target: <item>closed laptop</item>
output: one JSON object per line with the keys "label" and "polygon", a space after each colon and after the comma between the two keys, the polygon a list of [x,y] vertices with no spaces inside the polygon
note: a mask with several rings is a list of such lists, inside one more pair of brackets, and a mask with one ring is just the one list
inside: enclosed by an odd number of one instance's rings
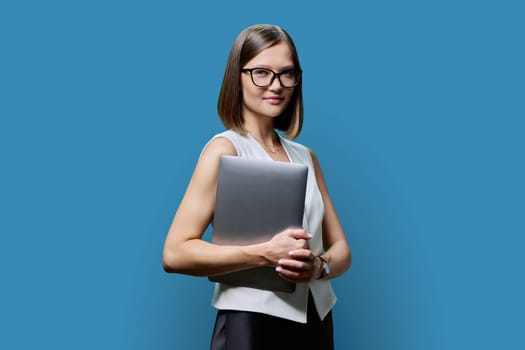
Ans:
{"label": "closed laptop", "polygon": [[[229,156],[221,156],[219,163],[219,171],[217,187],[215,212],[212,224],[212,242],[221,245],[246,245],[264,242],[269,240],[276,234],[290,227],[302,227],[308,168],[303,164],[280,162],[270,160]],[[210,276],[209,280],[236,286],[242,286],[276,291],[293,292],[295,288],[295,284],[281,278],[272,266],[253,268],[226,274]]]}

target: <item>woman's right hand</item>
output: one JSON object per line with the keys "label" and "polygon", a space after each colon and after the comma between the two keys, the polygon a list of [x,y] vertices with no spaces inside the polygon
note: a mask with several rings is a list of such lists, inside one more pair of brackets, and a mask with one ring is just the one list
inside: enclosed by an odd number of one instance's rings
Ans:
{"label": "woman's right hand", "polygon": [[277,266],[279,260],[284,258],[288,259],[290,257],[289,252],[293,250],[302,249],[309,249],[308,241],[313,237],[304,228],[288,228],[274,236],[271,240],[267,242],[264,256],[272,266]]}

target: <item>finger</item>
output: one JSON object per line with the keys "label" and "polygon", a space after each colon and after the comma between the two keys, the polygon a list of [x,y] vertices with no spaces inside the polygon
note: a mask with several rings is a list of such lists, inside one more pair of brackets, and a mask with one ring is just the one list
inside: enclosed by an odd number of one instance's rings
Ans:
{"label": "finger", "polygon": [[314,253],[309,249],[297,249],[289,251],[289,256],[295,258],[295,259],[306,260],[314,260],[316,257]]}
{"label": "finger", "polygon": [[288,270],[282,267],[279,267],[276,269],[279,274],[280,277],[291,282],[295,283],[308,282],[311,278],[311,274],[298,272],[292,270]]}
{"label": "finger", "polygon": [[296,240],[297,248],[304,248],[308,247],[308,244],[306,240],[304,239],[298,239]]}
{"label": "finger", "polygon": [[308,271],[312,269],[313,264],[305,262],[301,260],[291,259],[280,259],[278,262],[279,266],[280,266],[288,270],[299,271],[297,272],[304,271]]}
{"label": "finger", "polygon": [[288,232],[291,237],[297,239],[301,239],[308,240],[312,238],[312,235],[302,228],[297,228],[299,229],[288,229]]}
{"label": "finger", "polygon": [[276,269],[280,276],[284,278],[295,282],[302,277],[302,274],[299,272],[293,270],[289,270],[281,266],[277,268]]}

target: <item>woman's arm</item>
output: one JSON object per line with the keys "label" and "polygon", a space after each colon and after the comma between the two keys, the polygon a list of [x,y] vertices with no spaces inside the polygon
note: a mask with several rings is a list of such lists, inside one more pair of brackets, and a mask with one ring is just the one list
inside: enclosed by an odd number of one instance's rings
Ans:
{"label": "woman's arm", "polygon": [[317,181],[325,209],[323,224],[323,241],[325,250],[323,257],[330,264],[330,274],[326,278],[333,278],[339,276],[349,269],[352,259],[352,255],[343,229],[329,195],[326,183],[318,160],[315,154],[311,150],[311,154],[315,168]]}
{"label": "woman's arm", "polygon": [[236,155],[236,150],[230,141],[225,138],[216,138],[208,144],[198,161],[188,187],[176,213],[166,238],[163,253],[163,266],[165,271],[202,276],[227,273],[252,267],[268,265],[277,265],[277,261],[284,256],[291,250],[305,247],[310,236],[303,229],[294,229],[286,230],[274,237],[271,241],[259,244],[244,246],[223,246],[212,244],[201,239],[204,232],[210,223],[214,214],[219,158],[223,155]]}

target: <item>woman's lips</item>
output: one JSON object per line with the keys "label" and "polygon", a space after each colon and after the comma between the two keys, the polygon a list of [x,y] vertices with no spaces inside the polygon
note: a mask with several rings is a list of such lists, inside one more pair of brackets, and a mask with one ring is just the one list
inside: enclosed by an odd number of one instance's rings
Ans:
{"label": "woman's lips", "polygon": [[272,97],[267,97],[263,98],[264,100],[269,102],[271,104],[279,104],[283,102],[284,98],[276,96],[270,96]]}

